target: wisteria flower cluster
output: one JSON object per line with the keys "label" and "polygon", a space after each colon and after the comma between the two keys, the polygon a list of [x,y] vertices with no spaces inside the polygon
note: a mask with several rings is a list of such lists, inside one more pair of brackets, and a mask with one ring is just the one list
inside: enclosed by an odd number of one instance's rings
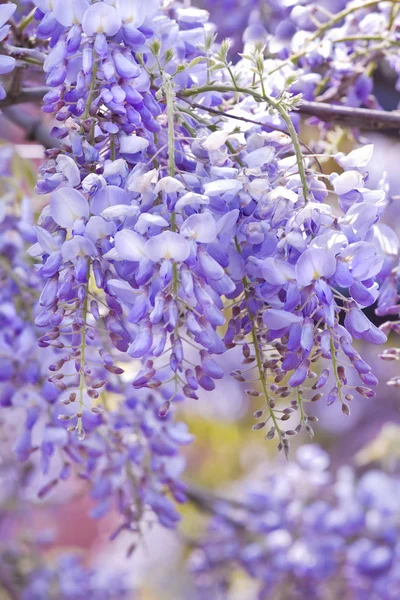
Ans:
{"label": "wisteria flower cluster", "polygon": [[[23,198],[18,210],[11,191],[5,191],[1,225],[2,236],[1,341],[1,404],[6,410],[25,410],[25,425],[14,448],[21,462],[38,456],[47,481],[38,493],[42,497],[74,473],[88,482],[98,517],[116,506],[122,516],[121,528],[140,534],[140,523],[150,508],[164,526],[174,527],[180,516],[168,494],[178,502],[185,501],[180,448],[193,440],[184,423],[176,422],[176,409],[183,400],[192,403],[203,392],[212,391],[225,372],[216,358],[235,347],[241,347],[242,363],[231,374],[237,381],[248,383],[247,393],[255,401],[255,427],[288,455],[290,437],[302,431],[313,434],[312,402],[339,403],[346,416],[355,397],[373,397],[378,379],[357,348],[356,340],[383,345],[396,321],[377,327],[364,312],[375,305],[380,316],[398,314],[397,273],[399,246],[395,231],[379,221],[391,199],[384,179],[375,189],[368,188],[368,168],[374,147],[367,143],[348,153],[334,152],[335,171],[327,175],[313,151],[300,137],[298,109],[303,101],[313,98],[370,106],[371,65],[383,55],[394,65],[399,2],[352,2],[337,15],[316,12],[315,5],[294,6],[289,16],[297,29],[289,52],[252,42],[250,32],[239,63],[231,65],[228,40],[218,44],[207,11],[173,2],[164,6],[157,0],[74,1],[36,0],[18,7],[12,2],[0,5],[0,21],[4,52],[0,57],[0,73],[9,75],[0,93],[3,108],[25,95],[43,97],[42,110],[52,125],[53,147],[48,148],[35,189],[37,197],[46,196],[35,225],[29,198]],[[398,359],[396,349],[384,349],[384,359]]]}
{"label": "wisteria flower cluster", "polygon": [[383,471],[371,469],[359,477],[350,466],[343,467],[334,477],[329,470],[329,455],[316,445],[305,445],[297,451],[296,460],[283,467],[274,467],[266,478],[250,485],[250,490],[241,503],[230,504],[229,500],[215,500],[215,513],[202,540],[192,554],[191,569],[200,592],[211,598],[230,598],[230,591],[234,592],[234,576],[239,568],[258,582],[258,588],[252,597],[263,598],[318,598],[337,597],[364,599],[394,599],[398,597],[400,583],[397,569],[399,548],[398,533],[399,506],[396,499],[399,492],[399,478]]}
{"label": "wisteria flower cluster", "polygon": [[35,473],[24,463],[18,463],[7,446],[12,428],[12,419],[6,434],[3,428],[0,442],[2,459],[0,467],[0,478],[2,486],[0,497],[0,529],[1,533],[0,552],[0,593],[5,598],[27,600],[112,600],[116,598],[134,598],[133,591],[126,578],[124,573],[112,573],[108,568],[101,570],[85,565],[82,556],[72,550],[54,551],[54,532],[50,529],[39,531],[20,527],[29,508],[26,488]]}

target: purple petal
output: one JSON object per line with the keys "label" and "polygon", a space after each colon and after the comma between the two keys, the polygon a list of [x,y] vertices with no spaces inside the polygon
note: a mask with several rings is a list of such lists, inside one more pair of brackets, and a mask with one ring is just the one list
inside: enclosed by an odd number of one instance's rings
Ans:
{"label": "purple petal", "polygon": [[17,5],[16,4],[7,2],[8,3],[0,5],[0,27],[4,27],[3,26],[10,18],[14,13],[17,7]]}
{"label": "purple petal", "polygon": [[274,285],[282,285],[286,284],[290,280],[295,279],[295,272],[294,267],[290,264],[286,262],[270,257],[268,257],[263,261],[262,266],[262,272],[263,276],[267,283]]}
{"label": "purple petal", "polygon": [[300,256],[296,265],[296,278],[300,286],[306,286],[321,277],[329,278],[335,273],[336,267],[336,260],[334,254],[328,250],[315,248],[308,249]]}
{"label": "purple petal", "polygon": [[67,228],[71,228],[76,220],[82,218],[87,219],[89,215],[89,206],[87,201],[83,195],[75,189],[67,187],[64,187],[54,192],[51,197],[50,204],[50,215],[58,225]]}
{"label": "purple petal", "polygon": [[295,323],[300,323],[304,320],[302,317],[286,311],[277,309],[267,309],[263,314],[263,321],[266,326],[273,330],[279,330],[290,326]]}
{"label": "purple petal", "polygon": [[199,214],[194,214],[187,218],[180,228],[180,233],[186,237],[201,243],[211,243],[215,241],[217,233],[217,228],[215,220],[210,213],[201,213]]}
{"label": "purple petal", "polygon": [[116,34],[121,27],[121,20],[116,9],[114,7],[102,2],[97,2],[89,7],[84,14],[82,21],[82,28],[85,34],[92,37],[96,33],[103,33],[108,36],[112,36]]}
{"label": "purple petal", "polygon": [[126,229],[118,232],[115,236],[115,248],[121,260],[139,261],[143,258],[145,251],[145,247],[146,243],[145,238],[136,232]]}
{"label": "purple petal", "polygon": [[81,24],[84,14],[89,9],[89,4],[87,0],[68,0],[68,3],[64,0],[54,0],[53,5],[53,12],[58,22],[67,27],[69,27],[74,24]]}
{"label": "purple petal", "polygon": [[145,248],[145,252],[148,258],[154,262],[158,262],[163,259],[181,262],[185,261],[188,257],[190,252],[190,246],[188,242],[184,237],[177,233],[169,231],[164,231],[164,232],[149,239],[146,244]]}
{"label": "purple petal", "polygon": [[2,75],[10,72],[14,69],[16,62],[17,61],[13,58],[8,56],[4,55],[0,56],[0,75]]}

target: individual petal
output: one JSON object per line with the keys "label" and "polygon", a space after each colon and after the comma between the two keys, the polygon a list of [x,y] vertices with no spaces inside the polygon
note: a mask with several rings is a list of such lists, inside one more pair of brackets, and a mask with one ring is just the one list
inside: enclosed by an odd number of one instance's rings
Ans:
{"label": "individual petal", "polygon": [[53,192],[50,201],[50,214],[54,221],[62,227],[68,228],[72,227],[75,221],[80,218],[87,219],[89,215],[89,206],[87,200],[81,193],[74,189],[69,187],[65,187]]}
{"label": "individual petal", "polygon": [[152,333],[150,327],[144,327],[140,332],[133,342],[130,345],[128,349],[128,353],[131,357],[136,358],[140,358],[146,355],[149,351],[151,347],[153,342],[153,338]]}
{"label": "individual petal", "polygon": [[159,0],[146,0],[145,2],[142,0],[118,0],[117,4],[117,8],[123,22],[127,24],[135,26],[136,28],[141,26],[146,19],[154,15],[159,8]]}
{"label": "individual petal", "polygon": [[103,238],[108,237],[114,234],[115,228],[115,224],[105,221],[101,216],[91,216],[85,228],[84,235],[95,243],[99,240]]}
{"label": "individual petal", "polygon": [[64,0],[53,0],[53,13],[58,22],[66,27],[70,27],[74,24],[81,24],[85,13],[90,6],[88,0],[68,0],[67,2]]}
{"label": "individual petal", "polygon": [[372,242],[376,247],[379,253],[385,257],[397,257],[399,252],[399,239],[397,235],[393,229],[387,225],[382,223],[377,223],[379,224],[373,226],[373,238]]}
{"label": "individual petal", "polygon": [[72,158],[66,155],[59,155],[56,160],[57,166],[57,171],[63,174],[66,178],[68,182],[71,187],[75,187],[79,186],[81,181],[79,168],[75,162]]}
{"label": "individual petal", "polygon": [[143,151],[147,148],[149,144],[148,140],[144,138],[137,135],[124,135],[120,137],[120,150],[121,154],[135,154]]}
{"label": "individual petal", "polygon": [[367,166],[371,159],[373,154],[374,144],[368,144],[350,152],[349,154],[345,155],[341,153],[336,154],[335,159],[338,164],[345,170],[350,169],[363,169]]}
{"label": "individual petal", "polygon": [[266,146],[261,148],[254,150],[250,152],[245,156],[244,161],[249,168],[255,168],[263,166],[271,163],[275,155],[275,151],[273,147],[269,146]]}
{"label": "individual petal", "polygon": [[129,304],[134,304],[136,300],[138,294],[137,290],[134,290],[129,284],[129,283],[120,279],[111,279],[107,281],[107,289],[109,293],[115,296],[120,300]]}
{"label": "individual petal", "polygon": [[271,202],[275,202],[280,199],[283,198],[294,204],[299,200],[298,195],[292,190],[283,186],[278,186],[272,190],[266,197],[267,201]]}
{"label": "individual petal", "polygon": [[199,263],[205,275],[209,280],[213,281],[217,281],[221,279],[225,274],[223,267],[213,258],[206,252],[201,251],[198,256]]}
{"label": "individual petal", "polygon": [[121,260],[140,261],[145,254],[145,248],[146,240],[142,236],[135,232],[127,229],[124,229],[116,233],[115,238],[115,248]]}
{"label": "individual petal", "polygon": [[12,57],[4,55],[0,55],[0,75],[6,74],[10,72],[14,69],[16,62],[16,60]]}
{"label": "individual petal", "polygon": [[121,19],[117,11],[114,7],[102,2],[96,2],[87,9],[82,18],[82,29],[87,36],[92,36],[98,33],[103,33],[110,37],[114,35],[121,29]]}
{"label": "individual petal", "polygon": [[180,233],[186,237],[194,240],[200,243],[211,243],[215,241],[217,234],[217,228],[215,220],[210,213],[201,213],[197,214],[194,214],[187,218],[180,228]]}
{"label": "individual petal", "polygon": [[116,186],[109,185],[99,189],[91,199],[90,205],[92,213],[96,215],[102,215],[107,208],[118,205],[125,205],[129,206],[131,203],[131,195],[127,191]]}
{"label": "individual petal", "polygon": [[183,189],[184,185],[178,180],[170,176],[166,176],[158,181],[154,189],[154,193],[157,194],[161,191],[168,193],[174,193],[179,191]]}
{"label": "individual petal", "polygon": [[119,76],[125,79],[129,79],[138,77],[141,72],[139,65],[131,61],[122,54],[118,52],[113,55],[113,57],[116,70]]}
{"label": "individual petal", "polygon": [[376,282],[372,287],[368,288],[358,281],[356,281],[350,286],[349,290],[351,297],[359,304],[363,306],[369,306],[373,304],[376,300],[379,294],[378,285]]}
{"label": "individual petal", "polygon": [[332,179],[332,184],[337,195],[343,195],[355,189],[362,188],[364,183],[364,179],[362,175],[357,171],[353,170],[351,171],[347,171],[336,177]]}
{"label": "individual petal", "polygon": [[328,278],[332,276],[336,269],[336,259],[334,255],[331,251],[315,248],[308,248],[298,259],[296,266],[296,278],[299,285],[306,286],[321,277]]}
{"label": "individual petal", "polygon": [[17,7],[17,5],[13,3],[9,2],[5,4],[0,5],[0,27],[4,27],[3,26],[10,18],[14,13]]}
{"label": "individual petal", "polygon": [[348,240],[346,236],[342,232],[330,231],[329,232],[319,235],[311,241],[311,247],[320,248],[332,251],[335,254],[343,248],[348,245]]}
{"label": "individual petal", "polygon": [[243,187],[242,183],[236,179],[219,179],[205,184],[204,187],[205,194],[211,197],[214,196],[218,196],[227,193],[234,195]]}
{"label": "individual petal", "polygon": [[115,261],[119,261],[123,260],[119,255],[116,249],[115,248],[111,248],[109,251],[103,254],[103,258],[110,261],[113,260]]}
{"label": "individual petal", "polygon": [[305,380],[307,376],[309,368],[309,361],[305,360],[298,366],[292,374],[288,381],[288,385],[292,387],[296,387],[302,384]]}
{"label": "individual petal", "polygon": [[101,216],[105,219],[120,219],[137,215],[140,209],[137,205],[132,205],[116,204],[118,205],[111,206],[107,208],[101,212]]}
{"label": "individual petal", "polygon": [[51,233],[39,226],[34,226],[34,231],[35,231],[38,242],[45,253],[50,254],[55,251],[59,250],[59,245],[56,240]]}
{"label": "individual petal", "polygon": [[282,285],[286,284],[290,280],[295,279],[295,271],[294,266],[284,261],[279,260],[272,257],[268,257],[263,261],[262,266],[262,273],[264,278],[267,283],[274,285]]}
{"label": "individual petal", "polygon": [[218,221],[217,224],[217,235],[223,234],[227,234],[232,233],[232,228],[236,226],[240,213],[239,209],[234,209],[224,214]]}
{"label": "individual petal", "polygon": [[276,330],[282,329],[288,327],[293,324],[297,323],[301,323],[303,321],[303,317],[294,314],[284,310],[274,309],[267,309],[263,314],[263,321],[266,326],[271,329]]}
{"label": "individual petal", "polygon": [[358,279],[361,281],[373,277],[379,273],[382,267],[383,262],[383,258],[377,254],[375,246],[373,244],[366,242],[356,242],[348,246],[340,252],[340,257],[348,263],[353,278]]}
{"label": "individual petal", "polygon": [[190,253],[190,246],[187,240],[177,232],[165,231],[160,234],[153,237],[148,240],[145,246],[145,252],[147,257],[154,262],[158,262],[163,259],[168,260],[172,260],[182,262],[186,260]]}
{"label": "individual petal", "polygon": [[[143,194],[147,190],[151,189],[152,185],[156,184],[158,177],[158,171],[155,169],[148,171],[144,172],[138,169],[143,168],[143,164],[139,163],[131,173],[128,179],[127,186],[128,190]],[[134,172],[137,167],[138,172]]]}
{"label": "individual petal", "polygon": [[142,213],[139,217],[137,222],[135,226],[135,230],[142,235],[147,233],[148,229],[153,226],[162,227],[166,227],[170,224],[160,215],[148,213]]}
{"label": "individual petal", "polygon": [[357,339],[364,339],[372,343],[380,344],[385,342],[387,338],[383,331],[380,330],[374,326],[363,312],[356,307],[352,307],[347,313],[344,322],[345,327],[351,335]]}
{"label": "individual petal", "polygon": [[203,24],[207,22],[209,18],[209,14],[207,10],[201,9],[193,6],[177,7],[176,14],[178,21],[185,23],[192,24]]}
{"label": "individual petal", "polygon": [[97,254],[97,250],[92,241],[86,237],[80,236],[76,236],[62,244],[61,251],[64,260],[69,261],[76,262],[78,257],[94,256]]}
{"label": "individual petal", "polygon": [[175,212],[179,212],[187,206],[192,206],[192,205],[196,206],[207,205],[211,202],[208,196],[192,192],[187,192],[176,202],[175,207]]}
{"label": "individual petal", "polygon": [[218,130],[211,133],[203,143],[201,144],[204,149],[208,151],[214,151],[220,149],[224,145],[228,138],[228,133],[224,131]]}

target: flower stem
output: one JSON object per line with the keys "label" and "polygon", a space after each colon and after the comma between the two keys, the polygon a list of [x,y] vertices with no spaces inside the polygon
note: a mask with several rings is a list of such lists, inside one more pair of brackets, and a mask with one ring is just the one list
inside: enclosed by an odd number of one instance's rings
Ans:
{"label": "flower stem", "polygon": [[82,423],[82,414],[84,402],[83,397],[85,385],[85,361],[86,339],[86,329],[88,310],[88,285],[87,287],[85,297],[83,304],[83,324],[81,336],[80,354],[79,377],[79,406],[77,428],[78,439],[83,440],[85,435]]}

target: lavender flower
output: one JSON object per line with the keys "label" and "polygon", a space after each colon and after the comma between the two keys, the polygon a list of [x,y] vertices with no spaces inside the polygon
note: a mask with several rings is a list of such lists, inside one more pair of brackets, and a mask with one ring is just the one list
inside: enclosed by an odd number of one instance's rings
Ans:
{"label": "lavender flower", "polygon": [[309,445],[299,449],[295,461],[284,466],[275,465],[264,481],[259,481],[242,502],[231,505],[229,501],[220,499],[212,506],[216,514],[210,521],[207,532],[192,554],[190,566],[200,593],[213,597],[219,594],[225,597],[235,590],[234,578],[239,568],[257,583],[255,593],[258,598],[268,598],[272,593],[279,597],[293,594],[324,599],[328,593],[349,595],[356,598],[365,598],[365,589],[372,598],[395,598],[398,591],[398,578],[395,570],[398,551],[396,524],[398,510],[395,500],[399,484],[398,477],[372,468],[359,477],[351,467],[344,467],[335,475],[329,472],[329,456],[318,447]]}

